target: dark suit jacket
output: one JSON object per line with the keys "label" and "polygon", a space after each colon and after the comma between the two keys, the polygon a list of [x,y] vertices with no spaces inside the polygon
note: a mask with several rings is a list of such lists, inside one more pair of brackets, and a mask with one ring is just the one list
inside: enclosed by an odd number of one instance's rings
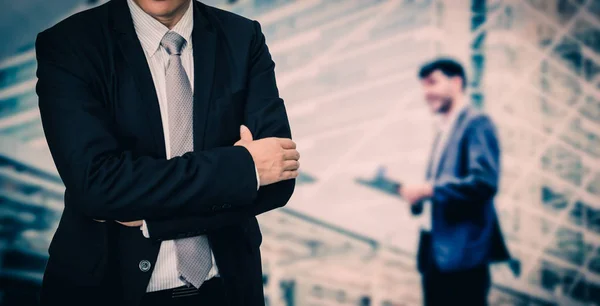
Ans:
{"label": "dark suit jacket", "polygon": [[[156,261],[161,241],[207,234],[231,303],[235,305],[263,305],[261,263],[259,249],[262,238],[255,216],[286,204],[293,192],[296,181],[290,180],[256,189],[256,177],[252,157],[245,148],[232,146],[239,138],[240,124],[247,124],[256,139],[268,137],[292,137],[286,111],[275,82],[274,65],[258,23],[195,1],[193,39],[195,79],[194,112],[194,151],[166,161],[163,131],[158,102],[150,71],[138,38],[125,0],[114,0],[106,4],[70,17],[40,34],[36,40],[39,106],[44,130],[55,164],[66,187],[64,211],[49,250],[50,255],[42,291],[42,302],[52,304],[75,288],[88,290],[90,297],[97,293],[115,293],[114,299],[135,306],[145,291]],[[139,228],[129,228],[110,221],[100,224],[92,219],[129,221],[146,219],[151,238],[144,238]]]}
{"label": "dark suit jacket", "polygon": [[[434,191],[432,199],[432,229],[430,234],[422,233],[418,257],[418,268],[422,273],[428,268],[428,264],[435,263],[441,271],[460,271],[484,265],[497,261],[509,260],[509,255],[500,228],[493,200],[498,188],[500,169],[500,149],[495,127],[488,115],[467,106],[458,116],[444,148],[437,169],[428,169],[427,178],[434,178]],[[413,213],[420,213],[417,208]]]}

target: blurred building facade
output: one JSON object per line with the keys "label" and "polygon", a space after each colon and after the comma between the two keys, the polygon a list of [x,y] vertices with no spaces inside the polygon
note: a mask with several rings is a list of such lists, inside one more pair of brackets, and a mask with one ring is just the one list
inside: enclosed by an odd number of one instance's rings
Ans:
{"label": "blurred building facade", "polygon": [[[378,168],[385,168],[388,174],[404,181],[421,181],[433,135],[432,119],[423,104],[416,75],[420,64],[438,55],[449,55],[460,59],[468,69],[471,101],[491,114],[499,126],[503,150],[503,172],[501,190],[496,204],[511,253],[520,260],[522,271],[516,278],[504,264],[493,268],[492,305],[600,305],[600,91],[600,0],[244,0],[207,2],[260,21],[275,62],[279,88],[287,105],[294,136],[303,154],[303,169],[296,193],[287,207],[258,217],[264,238],[262,245],[265,292],[269,305],[420,305],[420,279],[414,264],[419,219],[411,218],[406,203],[370,187],[356,183],[356,178],[372,176]],[[0,63],[0,305],[26,305],[39,286],[47,255],[47,248],[61,214],[64,187],[55,170],[41,128],[35,92],[35,56],[33,38]],[[68,5],[54,22],[72,13],[105,1],[81,1]]]}

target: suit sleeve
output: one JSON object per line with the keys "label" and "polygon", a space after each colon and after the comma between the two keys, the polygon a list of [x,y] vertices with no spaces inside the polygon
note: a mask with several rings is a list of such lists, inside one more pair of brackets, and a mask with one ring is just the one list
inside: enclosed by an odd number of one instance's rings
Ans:
{"label": "suit sleeve", "polygon": [[[39,106],[44,132],[57,169],[65,185],[70,201],[66,203],[90,218],[127,221],[167,217],[189,213],[196,214],[210,212],[213,208],[212,203],[227,203],[233,208],[252,204],[256,198],[256,182],[251,154],[243,147],[222,148],[196,153],[189,153],[169,160],[147,156],[138,156],[125,149],[111,113],[95,93],[91,65],[77,49],[76,44],[70,43],[58,33],[44,32],[37,37],[36,50],[38,63],[36,91],[39,97]],[[227,181],[232,176],[249,175],[242,183]]]}
{"label": "suit sleeve", "polygon": [[[275,64],[272,59],[265,41],[265,37],[262,32],[259,23],[255,21],[255,37],[252,51],[249,87],[249,92],[245,120],[255,139],[259,139],[271,137],[292,138],[290,126],[284,102],[279,96],[275,76]],[[295,187],[295,179],[292,179],[261,187],[253,208],[253,215],[258,215],[276,208],[285,206],[292,195]]]}
{"label": "suit sleeve", "polygon": [[458,205],[470,203],[480,203],[493,197],[497,193],[499,178],[499,159],[500,151],[495,128],[488,116],[481,116],[472,120],[467,129],[467,148],[468,172],[466,176],[462,177],[456,177],[448,175],[443,175],[434,184],[433,202],[437,204],[448,205]]}
{"label": "suit sleeve", "polygon": [[247,209],[243,210],[230,210],[212,214],[198,215],[158,220],[146,220],[147,232],[149,238],[155,241],[159,241],[177,239],[201,235],[205,235],[213,231],[227,227],[239,225],[246,221],[252,217]]}
{"label": "suit sleeve", "polygon": [[[245,123],[253,134],[255,140],[270,137],[291,138],[290,126],[284,103],[280,97],[276,84],[274,69],[275,65],[269,52],[258,22],[254,22],[255,34],[252,42],[249,69],[248,92],[245,114]],[[273,184],[260,187],[253,205],[243,207],[236,211],[221,211],[211,216],[201,216],[182,218],[176,218],[169,220],[146,220],[150,238],[160,240],[194,236],[225,226],[239,223],[255,216],[286,205],[295,189],[295,180],[287,180]],[[218,219],[223,222],[214,222]]]}

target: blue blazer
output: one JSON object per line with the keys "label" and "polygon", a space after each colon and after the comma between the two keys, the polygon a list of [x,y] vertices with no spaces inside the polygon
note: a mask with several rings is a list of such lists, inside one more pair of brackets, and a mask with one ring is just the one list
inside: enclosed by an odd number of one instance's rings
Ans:
{"label": "blue blazer", "polygon": [[487,115],[471,107],[466,107],[460,113],[442,152],[437,169],[431,169],[431,159],[427,175],[428,179],[433,179],[434,191],[432,199],[432,227],[430,236],[422,235],[419,250],[418,262],[419,270],[423,271],[427,260],[433,260],[441,271],[459,271],[491,263],[510,259],[500,228],[494,204],[494,197],[498,189],[500,170],[500,149],[495,126]]}

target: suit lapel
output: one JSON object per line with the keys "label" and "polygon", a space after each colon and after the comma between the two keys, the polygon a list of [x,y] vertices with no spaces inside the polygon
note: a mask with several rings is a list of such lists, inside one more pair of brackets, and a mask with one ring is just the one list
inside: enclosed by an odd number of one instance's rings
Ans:
{"label": "suit lapel", "polygon": [[162,157],[166,157],[166,151],[164,143],[164,135],[159,103],[150,69],[141,45],[135,31],[127,3],[123,0],[116,0],[111,2],[112,8],[113,28],[117,33],[117,37],[118,45],[126,61],[130,68],[131,73],[134,77],[138,92],[139,100],[144,104],[145,114],[147,116],[148,128],[153,136],[157,153]]}
{"label": "suit lapel", "polygon": [[192,34],[192,38],[194,62],[194,106],[193,110],[194,126],[194,150],[201,150],[205,148],[205,136],[207,121],[209,116],[210,102],[213,85],[215,69],[216,51],[216,34],[209,24],[206,11],[200,2],[194,1],[194,28]]}
{"label": "suit lapel", "polygon": [[426,173],[426,180],[430,180],[432,176],[433,159],[435,158],[435,153],[441,137],[441,133],[439,132],[438,132],[435,137],[431,151],[429,156]]}
{"label": "suit lapel", "polygon": [[435,179],[438,177],[446,159],[448,151],[450,144],[457,142],[455,140],[459,135],[455,135],[455,131],[461,124],[464,119],[469,107],[468,107],[463,108],[453,124],[449,128],[451,129],[447,132],[449,133],[445,140],[445,143],[440,143],[437,145],[442,145],[443,147],[439,157],[439,160],[436,166],[436,169],[433,169],[433,178]]}

